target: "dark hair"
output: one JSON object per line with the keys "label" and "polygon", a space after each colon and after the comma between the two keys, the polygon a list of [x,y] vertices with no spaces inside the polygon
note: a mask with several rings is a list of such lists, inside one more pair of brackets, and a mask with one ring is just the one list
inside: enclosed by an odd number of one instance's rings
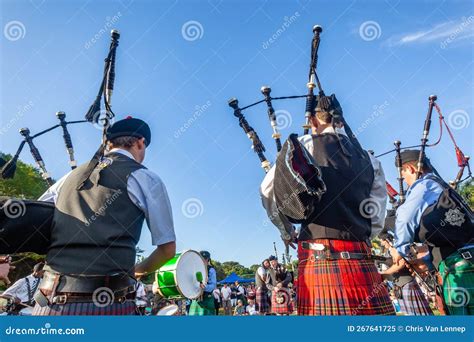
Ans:
{"label": "dark hair", "polygon": [[[433,170],[430,164],[425,162],[423,165],[422,170],[423,173],[429,173],[433,171]],[[417,161],[409,161],[402,163],[402,167],[406,165],[410,165],[417,169],[418,163]]]}
{"label": "dark hair", "polygon": [[109,139],[109,144],[112,145],[114,146],[112,147],[118,147],[129,148],[133,146],[137,141],[141,139],[141,138],[130,136],[122,136],[120,137],[114,138],[110,140]]}

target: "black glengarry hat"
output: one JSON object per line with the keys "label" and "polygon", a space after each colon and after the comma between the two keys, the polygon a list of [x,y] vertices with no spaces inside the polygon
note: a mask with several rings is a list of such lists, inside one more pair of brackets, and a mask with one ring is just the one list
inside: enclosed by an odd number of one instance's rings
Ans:
{"label": "black glengarry hat", "polygon": [[151,132],[150,128],[146,122],[140,119],[134,118],[129,116],[122,120],[116,122],[107,129],[106,134],[107,140],[111,140],[115,138],[126,136],[130,136],[140,138],[145,138],[145,143],[147,147],[151,142]]}

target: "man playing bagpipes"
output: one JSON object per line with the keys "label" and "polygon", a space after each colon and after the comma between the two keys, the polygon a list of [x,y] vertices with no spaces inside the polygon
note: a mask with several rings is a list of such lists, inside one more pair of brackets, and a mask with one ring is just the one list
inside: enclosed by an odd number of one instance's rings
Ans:
{"label": "man playing bagpipes", "polygon": [[[400,306],[400,310],[406,315],[434,315],[426,297],[417,281],[416,277],[412,275],[412,272],[403,261],[397,264],[393,262],[387,269],[380,272],[381,275],[389,279],[393,280],[393,293]],[[389,250],[393,245],[393,226],[389,228],[384,226],[384,230],[378,235],[385,250]],[[392,260],[388,258],[387,262],[392,262]],[[419,258],[422,256],[418,255],[416,256]]]}
{"label": "man playing bagpipes", "polygon": [[[40,199],[56,202],[51,233],[51,241],[46,258],[45,272],[36,296],[35,315],[126,315],[135,313],[135,299],[136,281],[133,276],[155,271],[175,254],[175,236],[170,203],[165,186],[157,175],[142,165],[146,149],[152,140],[149,126],[142,120],[129,117],[108,127],[105,133],[109,151],[99,160],[93,158],[90,162],[76,168],[50,188]],[[145,219],[151,232],[153,245],[157,246],[148,258],[135,266],[137,246]]]}
{"label": "man playing bagpipes", "polygon": [[291,280],[291,275],[282,264],[279,263],[276,257],[272,255],[268,259],[270,263],[270,266],[268,270],[267,286],[271,293],[271,314],[286,315],[293,313],[293,307],[291,299],[291,295],[288,286]]}
{"label": "man playing bagpipes", "polygon": [[[471,210],[458,193],[443,181],[436,173],[428,158],[423,153],[420,164],[420,150],[406,150],[401,153],[402,175],[409,188],[406,195],[406,201],[397,209],[395,225],[394,248],[390,249],[395,263],[410,261],[416,252],[413,242],[421,242],[428,245],[432,262],[437,269],[438,287],[438,293],[443,299],[443,303],[449,314],[456,315],[474,315],[474,218]],[[417,174],[419,165],[421,165],[421,177]]]}
{"label": "man playing bagpipes", "polygon": [[302,223],[298,237],[298,250],[299,266],[298,270],[297,307],[299,315],[392,315],[394,311],[388,292],[372,258],[369,240],[372,231],[382,228],[386,204],[385,179],[380,163],[361,148],[354,136],[345,134],[341,107],[335,97],[319,96],[315,111],[311,111],[310,121],[313,135],[305,135],[299,138],[291,134],[279,154],[276,164],[267,174],[261,186],[263,203],[271,220],[280,230],[286,244],[291,245],[295,234],[291,223]]}

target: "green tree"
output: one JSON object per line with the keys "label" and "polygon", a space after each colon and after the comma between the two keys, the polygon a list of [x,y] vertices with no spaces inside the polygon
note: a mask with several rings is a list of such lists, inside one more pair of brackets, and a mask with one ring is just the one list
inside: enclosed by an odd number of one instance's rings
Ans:
{"label": "green tree", "polygon": [[472,178],[468,180],[470,181],[463,182],[458,189],[459,194],[464,198],[471,209],[474,209],[474,183]]}
{"label": "green tree", "polygon": [[[47,190],[48,186],[46,182],[42,177],[40,172],[33,166],[26,164],[19,160],[18,159],[15,177],[12,179],[4,180],[0,180],[0,195],[25,199],[36,199]],[[12,155],[5,155],[0,152],[0,157],[7,161],[11,159]]]}

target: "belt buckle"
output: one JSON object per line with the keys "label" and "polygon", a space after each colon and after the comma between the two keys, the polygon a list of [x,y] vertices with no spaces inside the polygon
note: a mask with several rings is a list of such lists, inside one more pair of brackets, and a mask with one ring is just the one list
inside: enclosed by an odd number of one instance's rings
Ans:
{"label": "belt buckle", "polygon": [[467,252],[462,252],[461,255],[463,259],[467,260],[472,259],[472,253],[471,255],[470,251],[465,251]]}
{"label": "belt buckle", "polygon": [[67,300],[67,295],[59,295],[54,298],[54,304],[57,304],[62,305],[66,304]]}
{"label": "belt buckle", "polygon": [[350,254],[349,252],[345,251],[341,252],[340,251],[340,255],[342,259],[346,260],[351,259]]}

